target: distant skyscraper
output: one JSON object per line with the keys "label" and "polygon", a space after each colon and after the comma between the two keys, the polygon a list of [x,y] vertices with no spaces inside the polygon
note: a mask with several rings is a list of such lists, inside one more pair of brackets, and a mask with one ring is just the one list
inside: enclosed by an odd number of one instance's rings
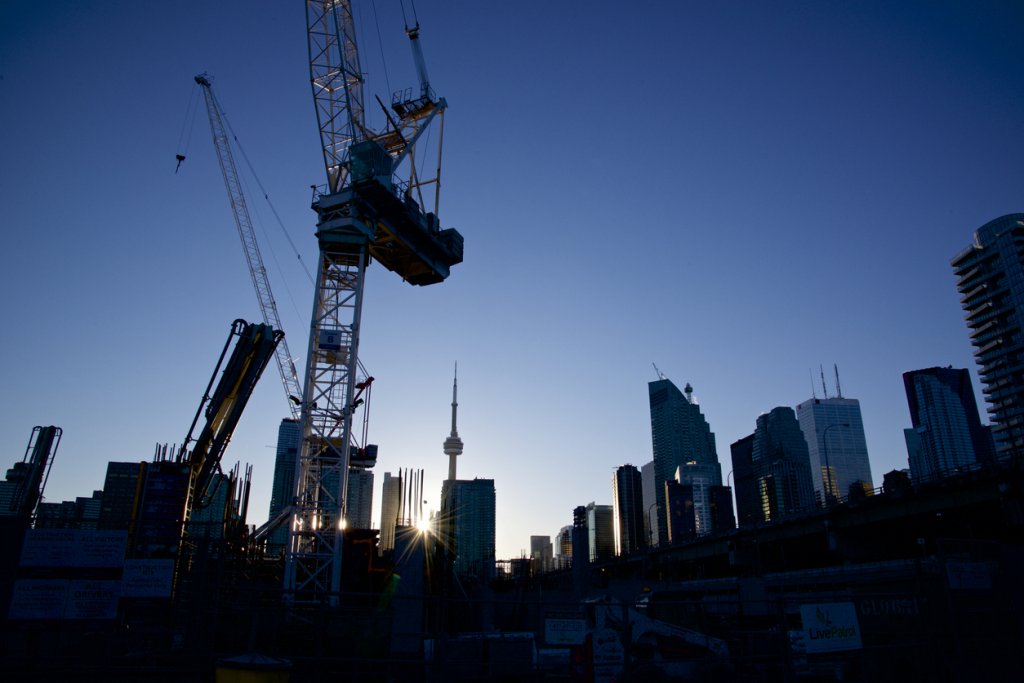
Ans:
{"label": "distant skyscraper", "polygon": [[380,544],[381,552],[393,550],[395,545],[395,529],[401,504],[402,484],[401,476],[386,472],[382,483],[380,528],[381,538]]}
{"label": "distant skyscraper", "polygon": [[755,435],[751,434],[735,442],[730,446],[736,502],[736,516],[739,527],[744,528],[754,525],[763,521],[758,480],[753,463],[753,444]]}
{"label": "distant skyscraper", "polygon": [[752,448],[752,460],[758,479],[763,521],[774,521],[812,509],[815,505],[808,446],[792,408],[778,407],[758,417]]}
{"label": "distant skyscraper", "polygon": [[588,537],[589,558],[591,562],[611,559],[615,553],[615,543],[613,513],[613,507],[609,505],[598,505],[592,502],[586,506],[586,521]]}
{"label": "distant skyscraper", "polygon": [[814,502],[808,447],[793,410],[787,407],[779,407],[758,417],[755,433],[731,445],[738,512],[741,526],[777,521],[813,508]]}
{"label": "distant skyscraper", "polygon": [[727,486],[712,486],[709,492],[712,516],[712,532],[717,533],[729,532],[736,528],[736,521],[733,508],[733,500],[732,489]]}
{"label": "distant skyscraper", "polygon": [[443,452],[449,457],[448,480],[453,480],[457,479],[456,473],[457,465],[457,458],[463,451],[463,443],[458,434],[457,429],[457,364],[453,385],[452,414],[451,432],[448,438],[444,441],[443,448]]}
{"label": "distant skyscraper", "polygon": [[562,527],[556,536],[555,544],[556,564],[558,569],[568,568],[571,564],[573,554],[572,539],[572,525],[568,525]]}
{"label": "distant skyscraper", "polygon": [[[284,418],[279,425],[268,519],[273,520],[287,507],[291,505],[295,495],[295,476],[296,462],[302,435],[302,425],[297,419]],[[267,554],[277,554],[283,551],[287,543],[288,535],[288,524],[280,524],[267,538]]]}
{"label": "distant skyscraper", "polygon": [[697,536],[697,520],[694,508],[694,484],[686,484],[676,481],[667,481],[665,485],[665,497],[668,514],[668,545],[678,545]]}
{"label": "distant skyscraper", "polygon": [[613,476],[614,541],[616,555],[626,555],[637,551],[646,545],[646,535],[644,531],[644,521],[643,492],[641,472],[634,465],[628,464],[617,468]]}
{"label": "distant skyscraper", "polygon": [[374,477],[372,471],[364,469],[353,469],[349,471],[346,502],[346,522],[347,528],[356,529],[370,529],[372,525],[372,504]]}
{"label": "distant skyscraper", "polygon": [[989,412],[996,448],[1000,456],[1018,453],[1024,448],[1024,354],[1021,350],[1022,334],[1024,327],[1024,212],[1002,216],[985,224],[975,232],[974,243],[951,260],[969,327],[985,395],[990,407]]}
{"label": "distant skyscraper", "polygon": [[914,481],[926,480],[949,473],[958,467],[992,460],[992,449],[989,432],[981,423],[968,369],[959,369],[934,367],[904,373],[903,378],[913,426],[912,437],[908,434],[908,452],[911,476]]}
{"label": "distant skyscraper", "polygon": [[655,492],[655,465],[653,460],[641,467],[642,492],[644,516],[645,541],[649,547],[656,547],[658,544],[656,507],[657,499]]}
{"label": "distant skyscraper", "polygon": [[707,496],[707,487],[722,485],[721,469],[717,456],[714,435],[693,397],[690,385],[685,385],[685,395],[669,380],[662,379],[648,383],[655,476],[655,494],[657,506],[658,540],[668,539],[667,510],[665,502],[665,482],[675,480],[679,474],[679,481],[695,485],[694,506],[699,533],[710,532],[710,502]]}
{"label": "distant skyscraper", "polygon": [[475,479],[471,480],[446,480],[442,486],[441,520],[439,535],[442,542],[455,556],[454,568],[457,573],[489,578],[493,576],[495,556],[496,518],[496,499],[494,479]]}
{"label": "distant skyscraper", "polygon": [[539,572],[543,572],[550,571],[553,567],[553,550],[550,536],[532,535],[530,538],[530,556],[534,563],[534,571]]}
{"label": "distant skyscraper", "polygon": [[[831,398],[813,398],[796,405],[796,414],[808,448],[813,486],[817,500],[823,503],[842,499],[847,496],[850,485],[858,482],[868,490],[873,489],[872,479],[859,401],[839,396]],[[827,496],[826,491],[829,481],[832,489]]]}

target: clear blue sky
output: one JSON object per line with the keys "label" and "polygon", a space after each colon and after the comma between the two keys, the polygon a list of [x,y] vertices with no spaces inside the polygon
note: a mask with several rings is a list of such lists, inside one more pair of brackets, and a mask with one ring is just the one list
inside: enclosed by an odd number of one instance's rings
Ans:
{"label": "clear blue sky", "polygon": [[[466,237],[466,260],[443,285],[414,289],[379,267],[371,269],[366,286],[361,358],[375,377],[370,440],[380,445],[376,499],[385,470],[425,468],[428,506],[436,508],[447,461],[440,448],[449,428],[452,365],[460,363],[460,476],[496,479],[499,557],[519,556],[533,534],[555,534],[581,503],[610,503],[613,468],[651,460],[647,387],[654,361],[679,386],[690,381],[716,436],[724,477],[730,472],[729,444],[753,430],[757,414],[811,397],[811,368],[839,366],[844,395],[861,400],[874,478],[907,464],[901,429],[910,424],[900,373],[938,364],[975,368],[949,262],[984,221],[1024,208],[1023,9],[1019,2],[500,2],[418,0],[424,50],[434,88],[448,100],[441,219]],[[182,440],[233,318],[260,316],[201,109],[180,174],[173,166],[195,73],[209,71],[227,114],[307,264],[316,262],[309,185],[324,182],[308,74],[302,2],[31,2],[16,0],[0,5],[0,281],[7,327],[0,339],[0,466],[21,459],[33,425],[58,424],[65,434],[46,493],[53,502],[101,489],[106,461],[149,459],[155,443]],[[258,388],[225,459],[255,465],[251,523],[266,519],[277,425],[287,408],[273,367]],[[304,355],[313,289],[264,203],[253,200],[264,251],[293,354]],[[376,15],[356,2],[370,94],[412,85],[414,77],[397,3],[378,0]]]}

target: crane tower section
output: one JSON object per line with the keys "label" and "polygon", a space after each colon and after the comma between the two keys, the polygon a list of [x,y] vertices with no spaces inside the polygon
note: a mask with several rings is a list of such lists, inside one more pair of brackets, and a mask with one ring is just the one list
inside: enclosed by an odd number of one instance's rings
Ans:
{"label": "crane tower section", "polygon": [[[317,213],[318,271],[310,331],[302,409],[303,439],[296,467],[296,489],[286,562],[285,589],[294,602],[337,602],[341,587],[341,541],[350,457],[359,446],[353,440],[352,422],[367,383],[357,379],[360,323],[366,267],[374,259],[412,285],[441,283],[463,256],[463,238],[455,229],[442,229],[437,215],[440,193],[441,147],[446,100],[435,96],[426,78],[419,42],[419,25],[407,29],[420,80],[419,87],[394,94],[389,109],[376,97],[387,123],[381,132],[368,127],[364,106],[364,83],[359,61],[351,0],[306,0],[311,82],[326,174],[326,185],[315,189],[312,207]],[[436,160],[417,153],[417,147],[426,148],[424,134],[437,120]]]}

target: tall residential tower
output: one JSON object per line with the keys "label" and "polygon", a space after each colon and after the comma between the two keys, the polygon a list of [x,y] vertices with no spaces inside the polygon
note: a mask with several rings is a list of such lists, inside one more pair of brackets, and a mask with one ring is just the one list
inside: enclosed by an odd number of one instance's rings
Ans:
{"label": "tall residential tower", "polygon": [[990,406],[989,413],[997,452],[1000,457],[1007,456],[1024,449],[1024,212],[1002,216],[987,223],[976,231],[974,243],[951,260],[957,279],[957,284],[975,352],[985,396]]}

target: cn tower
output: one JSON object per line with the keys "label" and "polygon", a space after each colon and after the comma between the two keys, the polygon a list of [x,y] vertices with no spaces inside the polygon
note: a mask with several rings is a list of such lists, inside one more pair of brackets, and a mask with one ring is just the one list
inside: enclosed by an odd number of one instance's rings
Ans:
{"label": "cn tower", "polygon": [[448,480],[453,481],[457,479],[456,471],[457,461],[457,457],[463,452],[463,443],[457,432],[457,364],[456,362],[453,386],[452,415],[451,434],[444,442],[443,447],[443,451],[449,458]]}

